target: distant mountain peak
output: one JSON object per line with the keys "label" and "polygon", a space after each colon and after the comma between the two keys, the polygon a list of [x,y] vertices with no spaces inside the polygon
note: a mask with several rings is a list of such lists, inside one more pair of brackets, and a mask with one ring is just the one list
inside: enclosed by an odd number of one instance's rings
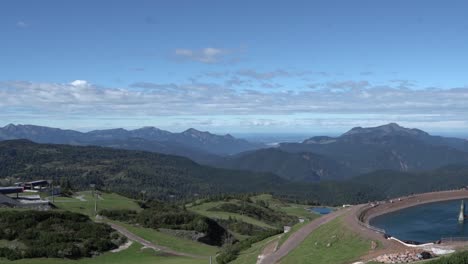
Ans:
{"label": "distant mountain peak", "polygon": [[184,131],[182,132],[185,133],[195,133],[202,132],[194,128],[189,128]]}
{"label": "distant mountain peak", "polygon": [[91,131],[90,133],[95,132],[129,132],[126,129],[122,128],[112,128],[112,129],[96,130]]}
{"label": "distant mountain peak", "polygon": [[418,129],[414,129],[406,128],[401,126],[396,123],[390,123],[388,124],[375,127],[369,127],[365,128],[361,127],[355,127],[350,130],[342,135],[343,136],[350,136],[360,134],[376,134],[382,136],[397,134],[402,135],[420,136],[425,135],[429,135],[428,133]]}
{"label": "distant mountain peak", "polygon": [[161,132],[165,130],[163,130],[153,126],[146,126],[144,127],[143,127],[136,129],[132,130],[135,131],[156,131]]}
{"label": "distant mountain peak", "polygon": [[153,130],[155,129],[159,130],[159,129],[153,126],[145,126],[138,129],[145,130]]}
{"label": "distant mountain peak", "polygon": [[209,132],[205,131],[201,131],[193,128],[190,128],[182,132],[182,134],[195,136],[206,135],[214,135]]}
{"label": "distant mountain peak", "polygon": [[12,129],[17,128],[15,127],[17,126],[12,123],[9,124],[3,127],[3,129],[9,130]]}
{"label": "distant mountain peak", "polygon": [[379,129],[389,131],[406,131],[411,129],[405,128],[401,126],[396,123],[391,123],[377,127]]}

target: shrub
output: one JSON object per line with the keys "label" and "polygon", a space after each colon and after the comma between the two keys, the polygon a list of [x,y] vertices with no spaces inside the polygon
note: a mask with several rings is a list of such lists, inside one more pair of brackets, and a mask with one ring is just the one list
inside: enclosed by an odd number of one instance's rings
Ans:
{"label": "shrub", "polygon": [[91,257],[97,252],[102,252],[117,248],[119,245],[112,241],[124,242],[124,239],[116,239],[117,234],[107,224],[96,223],[92,221],[86,216],[80,214],[68,212],[38,211],[4,211],[0,213],[0,239],[10,240],[17,240],[24,244],[27,248],[14,250],[7,248],[0,248],[0,256],[12,260],[23,258],[28,258],[45,257],[52,258],[54,257],[75,259],[83,257]]}

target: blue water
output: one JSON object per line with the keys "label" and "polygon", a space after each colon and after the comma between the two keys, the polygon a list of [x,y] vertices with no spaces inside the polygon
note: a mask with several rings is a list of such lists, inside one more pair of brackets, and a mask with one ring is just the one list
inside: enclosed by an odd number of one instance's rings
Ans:
{"label": "blue water", "polygon": [[403,240],[410,240],[420,242],[432,242],[438,240],[443,237],[468,237],[468,219],[465,224],[458,223],[458,216],[460,208],[461,200],[448,201],[426,204],[408,208],[373,218],[370,222],[371,225],[385,230],[390,235]]}
{"label": "blue water", "polygon": [[328,214],[332,212],[333,210],[331,208],[325,207],[312,207],[314,208],[310,208],[311,211],[322,215]]}

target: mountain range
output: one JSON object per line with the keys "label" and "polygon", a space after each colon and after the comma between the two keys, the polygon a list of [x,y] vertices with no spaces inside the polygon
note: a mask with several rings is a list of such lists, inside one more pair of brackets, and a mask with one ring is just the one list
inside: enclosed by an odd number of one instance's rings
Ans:
{"label": "mountain range", "polygon": [[269,148],[265,145],[235,138],[230,135],[217,135],[192,129],[179,133],[173,133],[153,127],[148,127],[132,130],[121,129],[123,128],[90,131],[85,133],[71,130],[28,125],[8,125],[0,129],[0,140],[25,139],[40,143],[68,144],[73,145],[93,145],[132,150],[139,150],[187,157],[201,164],[222,168],[262,172],[271,172],[285,179],[301,182],[314,182],[326,180],[342,180],[378,170],[392,170],[406,172],[430,170],[452,164],[468,164],[468,141],[464,139],[434,136],[422,130],[406,128],[393,123],[369,128],[355,127],[338,137],[318,136],[309,138],[299,143],[280,143],[277,147]]}
{"label": "mountain range", "polygon": [[249,142],[242,139],[237,139],[230,135],[217,135],[201,131],[191,128],[179,133],[174,133],[153,127],[145,127],[133,130],[127,130],[122,128],[101,130],[96,130],[84,133],[78,131],[31,125],[16,125],[10,124],[0,129],[0,140],[27,139],[39,143],[65,144],[76,145],[93,145],[134,150],[142,150],[160,153],[184,156],[201,163],[206,163],[214,161],[220,156],[230,155],[263,147],[265,145]]}
{"label": "mountain range", "polygon": [[255,171],[266,171],[275,173],[283,178],[300,181],[340,180],[379,170],[392,170],[406,172],[430,170],[451,164],[468,164],[468,141],[464,139],[437,136],[433,136],[421,130],[405,128],[394,123],[380,126],[366,128],[356,127],[338,137],[318,136],[307,139],[300,143],[280,143],[278,147],[249,151],[225,158],[214,165],[226,168],[231,168]]}

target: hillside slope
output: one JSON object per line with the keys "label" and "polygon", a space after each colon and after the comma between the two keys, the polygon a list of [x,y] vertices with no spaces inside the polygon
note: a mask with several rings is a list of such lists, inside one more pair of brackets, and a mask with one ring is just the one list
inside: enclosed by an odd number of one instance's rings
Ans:
{"label": "hillside slope", "polygon": [[302,153],[291,153],[275,148],[273,148],[241,153],[237,155],[225,158],[215,165],[226,168],[247,170],[265,172],[272,172],[286,179],[296,181],[316,182],[322,180],[334,180],[341,179],[349,173],[346,167],[333,160],[318,154],[304,152]]}
{"label": "hillside slope", "polygon": [[457,143],[452,139],[448,138],[446,141],[440,137],[434,137],[420,130],[403,128],[395,124],[388,124],[388,125],[372,128],[354,128],[337,138],[325,137],[313,137],[301,143],[284,143],[280,145],[280,149],[292,153],[310,152],[322,155],[338,162],[349,169],[349,174],[344,176],[353,176],[362,173],[367,173],[376,170],[388,169],[402,171],[407,171],[428,170],[455,163],[468,164],[468,152],[461,151],[468,141],[461,139],[457,139]]}
{"label": "hillside slope", "polygon": [[0,178],[8,177],[14,180],[28,180],[42,178],[53,179],[57,182],[68,180],[75,188],[87,188],[92,182],[102,188],[130,195],[137,195],[143,190],[155,197],[166,199],[173,197],[179,198],[200,195],[230,192],[250,192],[277,188],[286,182],[274,174],[245,172],[213,168],[200,165],[186,158],[147,152],[123,150],[89,146],[85,147],[64,145],[55,145],[39,144],[24,140],[0,141]]}
{"label": "hillside slope", "polygon": [[380,195],[361,183],[342,183],[326,182],[317,184],[288,181],[270,173],[242,171],[214,168],[200,165],[188,159],[181,157],[147,152],[124,150],[100,147],[39,144],[24,140],[0,141],[0,178],[8,182],[22,181],[36,179],[51,179],[59,183],[68,182],[76,189],[87,189],[92,182],[100,188],[133,197],[139,196],[143,190],[148,196],[165,200],[171,200],[226,193],[250,193],[257,192],[274,194],[290,200],[305,201],[317,203],[334,204],[360,202],[377,199]]}

